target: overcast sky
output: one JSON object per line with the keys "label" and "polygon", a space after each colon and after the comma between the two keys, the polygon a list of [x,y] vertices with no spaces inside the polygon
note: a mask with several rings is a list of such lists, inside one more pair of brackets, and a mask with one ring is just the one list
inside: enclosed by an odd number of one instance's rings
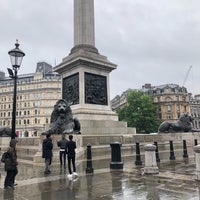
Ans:
{"label": "overcast sky", "polygon": [[[101,54],[107,56],[110,61],[118,65],[117,69],[111,72],[110,77],[110,85],[111,99],[120,94],[129,88],[138,89],[142,87],[145,83],[150,83],[155,86],[170,83],[174,83],[182,86],[190,66],[193,65],[184,86],[194,95],[200,93],[200,1],[196,0],[94,0],[95,4],[95,36],[96,46]],[[8,54],[8,51],[14,48],[15,39],[19,39],[20,47],[26,54],[22,63],[19,74],[22,74],[35,72],[37,62],[41,61],[45,61],[52,65],[59,64],[63,57],[67,56],[73,46],[73,0],[0,0],[0,70],[5,72],[8,77],[6,68],[11,66]]]}

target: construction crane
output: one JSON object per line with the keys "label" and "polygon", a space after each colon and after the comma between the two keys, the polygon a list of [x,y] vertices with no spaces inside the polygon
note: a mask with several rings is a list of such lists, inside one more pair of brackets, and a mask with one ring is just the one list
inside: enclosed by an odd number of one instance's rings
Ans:
{"label": "construction crane", "polygon": [[182,87],[184,87],[185,84],[187,80],[189,74],[191,70],[192,66],[190,66],[187,72],[184,80],[183,83]]}

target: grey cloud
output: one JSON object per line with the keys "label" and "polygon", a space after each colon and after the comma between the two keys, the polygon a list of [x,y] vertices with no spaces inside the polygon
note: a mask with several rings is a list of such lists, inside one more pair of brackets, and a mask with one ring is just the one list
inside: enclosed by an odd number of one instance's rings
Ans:
{"label": "grey cloud", "polygon": [[[200,61],[199,55],[200,43],[199,37],[200,33],[200,14],[199,12],[200,2],[195,0],[127,0],[95,0],[95,20],[96,46],[101,54],[107,56],[110,61],[117,64],[118,68],[111,73],[110,80],[111,98],[129,88],[139,88],[147,82],[157,85],[167,83],[176,83],[181,85],[190,65],[194,65],[193,66],[185,86],[194,94],[200,93],[199,83],[200,69],[199,65]],[[57,64],[61,62],[62,58],[68,55],[73,45],[73,0],[59,0],[59,2],[51,0],[37,0],[33,1],[21,0],[1,0],[0,13],[0,27],[1,39],[0,54],[1,66],[0,70],[6,70],[10,63],[7,53],[13,46],[16,38],[20,39],[21,48],[27,53],[19,73],[26,73],[33,72],[38,61],[44,60],[54,65],[55,59],[57,60]]]}

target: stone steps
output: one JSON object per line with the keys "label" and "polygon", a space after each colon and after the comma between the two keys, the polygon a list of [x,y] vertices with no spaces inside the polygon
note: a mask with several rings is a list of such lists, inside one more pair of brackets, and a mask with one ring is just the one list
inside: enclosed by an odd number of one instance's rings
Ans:
{"label": "stone steps", "polygon": [[115,134],[136,134],[136,129],[134,128],[128,128],[127,126],[127,122],[118,121],[106,120],[94,120],[90,119],[92,120],[82,120],[80,121],[81,125],[81,133],[84,135],[103,135],[108,134],[106,135]]}
{"label": "stone steps", "polygon": [[[86,155],[87,144],[91,143],[92,151],[92,158],[100,158],[102,159],[111,157],[111,149],[110,144],[114,142],[118,142],[122,143],[121,149],[121,153],[122,157],[134,157],[136,153],[135,147],[135,143],[139,141],[140,143],[140,150],[142,157],[144,154],[144,144],[153,144],[153,141],[157,141],[158,145],[160,158],[169,160],[170,148],[169,141],[172,140],[174,145],[175,157],[182,158],[183,154],[183,140],[184,138],[187,142],[188,153],[189,157],[194,156],[193,148],[194,144],[194,139],[198,139],[200,144],[200,133],[178,133],[174,134],[163,134],[151,135],[139,134],[135,135],[129,134],[117,134],[85,135],[73,135],[77,143],[77,158],[81,159],[86,160],[87,156]],[[41,142],[43,138],[18,138],[18,143],[17,148],[18,154],[18,158],[34,162],[39,163],[43,162],[42,155],[42,147]],[[10,138],[0,138],[0,146],[3,152],[7,149],[9,144]],[[59,149],[57,146],[56,141],[62,137],[59,135],[55,136],[54,143],[54,159],[58,160]]]}
{"label": "stone steps", "polygon": [[88,134],[86,135],[82,135],[82,146],[84,147],[88,145],[86,144],[91,144],[93,146],[97,146],[110,145],[110,143],[115,142],[117,142],[116,141],[121,143],[126,144],[134,143],[134,139],[132,134],[109,134],[93,135]]}

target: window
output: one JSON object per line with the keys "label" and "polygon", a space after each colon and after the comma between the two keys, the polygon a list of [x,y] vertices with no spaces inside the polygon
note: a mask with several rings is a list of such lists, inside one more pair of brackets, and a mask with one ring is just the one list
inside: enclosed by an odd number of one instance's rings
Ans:
{"label": "window", "polygon": [[172,90],[169,88],[165,88],[164,91],[166,93],[168,93]]}
{"label": "window", "polygon": [[188,107],[184,106],[185,113],[187,109],[186,108]]}
{"label": "window", "polygon": [[167,111],[171,111],[171,106],[169,105],[167,105],[166,108]]}
{"label": "window", "polygon": [[166,97],[165,101],[168,102],[170,102],[172,99],[170,97]]}
{"label": "window", "polygon": [[171,119],[171,115],[167,115],[167,119]]}

